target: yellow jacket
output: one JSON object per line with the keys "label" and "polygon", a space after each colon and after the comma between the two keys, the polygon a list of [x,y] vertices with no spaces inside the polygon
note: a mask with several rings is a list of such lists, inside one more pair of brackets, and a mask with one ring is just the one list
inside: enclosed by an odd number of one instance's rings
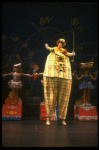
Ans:
{"label": "yellow jacket", "polygon": [[50,53],[47,57],[44,70],[43,76],[50,77],[55,77],[68,79],[72,79],[71,72],[71,67],[70,62],[68,56],[70,56],[73,54],[71,53],[66,52],[66,54],[63,54],[62,51],[65,51],[65,49],[61,48],[61,53],[60,50],[58,47],[54,47],[52,48],[48,47],[48,48],[51,52]]}

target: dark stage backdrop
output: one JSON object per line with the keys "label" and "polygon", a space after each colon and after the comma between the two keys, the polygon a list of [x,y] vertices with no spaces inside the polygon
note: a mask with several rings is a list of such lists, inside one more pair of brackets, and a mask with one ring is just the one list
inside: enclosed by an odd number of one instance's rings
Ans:
{"label": "dark stage backdrop", "polygon": [[[82,75],[83,70],[79,68],[79,64],[82,62],[94,61],[94,65],[90,72],[94,76],[94,72],[98,70],[98,11],[98,2],[55,2],[51,3],[47,2],[36,3],[30,2],[2,2],[2,30],[1,28],[2,35],[2,73],[12,72],[13,64],[21,62],[22,72],[27,73],[33,74],[33,64],[39,65],[39,70],[36,72],[43,72],[46,59],[49,52],[45,48],[45,43],[48,43],[50,47],[56,46],[56,41],[60,38],[65,38],[67,45],[64,47],[67,48],[68,52],[72,52],[73,48],[73,31],[75,31],[75,52],[76,54],[74,58],[74,62],[71,62],[71,66],[72,72],[77,71],[78,76]],[[19,97],[21,97],[23,102],[27,101],[28,97],[42,97],[40,101],[44,101],[43,94],[43,86],[41,85],[42,75],[38,80],[34,81],[30,78],[22,77],[21,78],[23,85],[22,89],[19,93]],[[80,99],[84,92],[78,88],[79,83],[74,77],[73,80],[71,95],[69,103],[68,112],[68,116],[73,117],[73,110],[74,104],[76,100]],[[13,77],[7,77],[2,79],[2,97],[3,101],[9,95],[10,90],[7,82]],[[97,93],[98,85],[97,81],[92,81],[92,82],[96,88],[91,91],[91,96],[90,103],[97,106],[98,91]]]}

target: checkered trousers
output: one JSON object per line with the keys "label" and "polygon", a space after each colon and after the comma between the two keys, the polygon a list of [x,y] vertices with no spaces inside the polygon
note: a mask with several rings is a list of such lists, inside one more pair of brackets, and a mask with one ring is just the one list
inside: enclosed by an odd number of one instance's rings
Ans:
{"label": "checkered trousers", "polygon": [[66,118],[68,105],[70,94],[71,90],[72,80],[68,79],[53,77],[43,77],[44,81],[44,94],[45,104],[47,117],[51,117],[55,112],[56,101],[58,97],[58,104],[59,114],[59,118],[64,119]]}

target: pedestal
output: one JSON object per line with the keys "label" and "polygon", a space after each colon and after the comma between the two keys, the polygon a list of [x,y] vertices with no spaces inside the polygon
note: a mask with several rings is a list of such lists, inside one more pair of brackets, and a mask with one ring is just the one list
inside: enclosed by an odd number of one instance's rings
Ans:
{"label": "pedestal", "polygon": [[97,121],[98,119],[97,111],[96,110],[96,106],[91,106],[93,105],[88,106],[78,105],[74,105],[74,119],[76,119],[80,121]]}
{"label": "pedestal", "polygon": [[21,120],[22,110],[22,101],[19,97],[18,99],[18,103],[16,105],[12,105],[12,101],[13,99],[9,97],[5,99],[5,104],[2,105],[2,120]]}

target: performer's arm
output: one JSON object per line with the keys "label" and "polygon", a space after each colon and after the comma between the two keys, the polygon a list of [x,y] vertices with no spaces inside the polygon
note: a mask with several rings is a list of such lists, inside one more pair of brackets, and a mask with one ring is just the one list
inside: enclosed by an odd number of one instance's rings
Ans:
{"label": "performer's arm", "polygon": [[1,75],[3,76],[3,77],[11,75],[13,75],[13,72],[10,73]]}
{"label": "performer's arm", "polygon": [[95,76],[94,78],[92,75],[88,75],[90,76],[92,80],[96,80],[97,77]]}
{"label": "performer's arm", "polygon": [[54,51],[55,53],[56,54],[62,57],[62,58],[66,57],[64,54],[59,51]]}
{"label": "performer's arm", "polygon": [[20,75],[29,77],[33,77],[33,75],[28,74],[20,73]]}
{"label": "performer's arm", "polygon": [[64,54],[60,53],[62,52],[56,51],[54,50],[54,46],[53,48],[49,47],[50,46],[46,43],[45,45],[46,49],[47,49],[52,52],[56,52],[54,53],[64,58]]}
{"label": "performer's arm", "polygon": [[43,73],[38,73],[38,75],[43,75]]}
{"label": "performer's arm", "polygon": [[49,47],[49,46],[46,42],[45,46],[47,50],[54,52],[54,48]]}
{"label": "performer's arm", "polygon": [[[50,46],[46,43],[45,45],[46,49],[47,49],[52,52],[56,52],[54,53],[64,58],[65,54],[64,56],[64,51],[62,54],[60,51],[54,51],[54,46],[53,48],[49,47]],[[75,52],[70,53],[68,52],[65,53],[67,56],[75,56]]]}
{"label": "performer's arm", "polygon": [[75,52],[70,53],[68,52],[65,54],[68,56],[75,56]]}
{"label": "performer's arm", "polygon": [[83,78],[85,76],[81,75],[80,77],[77,77],[77,80],[79,80]]}
{"label": "performer's arm", "polygon": [[58,51],[54,51],[55,53],[63,58],[67,55],[68,56],[75,56],[75,52],[70,53],[68,52],[63,51],[63,52]]}
{"label": "performer's arm", "polygon": [[42,75],[44,74],[42,73],[36,73],[34,76],[34,80],[38,79],[37,78],[37,76]]}

